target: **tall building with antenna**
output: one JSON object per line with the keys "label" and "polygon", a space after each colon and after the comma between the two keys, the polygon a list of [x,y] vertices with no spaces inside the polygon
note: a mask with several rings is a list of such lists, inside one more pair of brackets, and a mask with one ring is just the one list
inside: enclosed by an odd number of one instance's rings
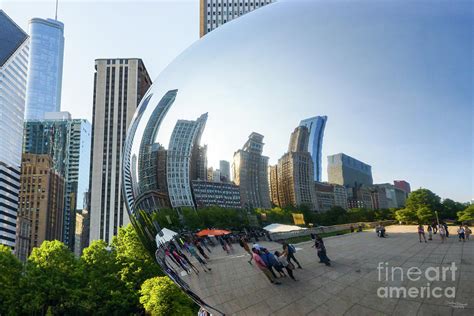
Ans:
{"label": "tall building with antenna", "polygon": [[[63,67],[64,43],[64,24],[56,19],[48,19],[34,18],[29,21],[29,33],[31,37],[29,60],[28,79],[26,102],[25,117],[27,120],[34,119],[43,119],[46,112],[56,112],[60,111],[62,81]],[[56,5],[56,17],[57,19],[57,3]]]}

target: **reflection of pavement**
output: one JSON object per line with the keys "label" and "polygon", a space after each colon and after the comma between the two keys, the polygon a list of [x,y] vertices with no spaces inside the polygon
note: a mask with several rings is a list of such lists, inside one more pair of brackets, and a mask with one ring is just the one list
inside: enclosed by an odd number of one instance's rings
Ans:
{"label": "reflection of pavement", "polygon": [[[209,265],[213,270],[209,273],[200,272],[199,276],[193,274],[184,278],[195,292],[211,305],[229,314],[248,315],[265,315],[269,314],[286,315],[403,315],[474,315],[474,239],[467,243],[458,242],[454,227],[450,228],[452,235],[445,244],[440,244],[439,235],[434,235],[434,240],[428,243],[419,243],[415,226],[393,226],[387,228],[388,238],[378,238],[374,232],[365,232],[333,237],[325,239],[328,255],[334,266],[328,267],[318,263],[318,258],[311,242],[300,243],[296,248],[301,248],[296,255],[304,269],[295,269],[295,276],[299,281],[295,282],[288,278],[280,278],[282,285],[272,285],[256,267],[247,263],[249,256],[238,244],[234,244],[234,252],[228,255],[219,247],[214,247]],[[440,282],[436,281],[430,283],[430,287],[456,287],[456,298],[413,297],[415,298],[378,298],[377,289],[386,286],[412,288],[427,287],[427,280],[423,277],[418,281],[410,281],[406,279],[406,269],[415,266],[424,271],[430,267],[450,266],[453,261],[457,264],[458,270],[453,281]],[[405,272],[404,281],[385,281],[385,274],[380,282],[377,267],[379,262],[387,262],[390,267],[401,267]],[[271,242],[260,242],[259,244],[270,249],[281,249],[281,245]],[[400,274],[394,276],[399,280]]]}

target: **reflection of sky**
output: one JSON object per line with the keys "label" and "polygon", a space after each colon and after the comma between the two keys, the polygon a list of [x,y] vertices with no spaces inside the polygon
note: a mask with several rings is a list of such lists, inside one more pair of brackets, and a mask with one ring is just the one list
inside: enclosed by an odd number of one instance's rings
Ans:
{"label": "reflection of sky", "polygon": [[[170,89],[179,89],[175,103],[166,118],[159,135],[160,141],[167,146],[172,129],[178,118],[193,119],[206,112],[210,113],[201,143],[208,143],[209,163],[217,168],[219,159],[232,160],[233,151],[241,147],[252,130],[265,135],[264,152],[273,164],[286,150],[291,132],[302,119],[317,115],[328,115],[323,148],[323,179],[327,178],[325,156],[342,151],[373,166],[374,182],[388,182],[394,179],[404,179],[412,183],[412,188],[427,187],[444,197],[466,200],[472,196],[472,12],[469,2],[435,2],[415,3],[409,2],[374,3],[320,2],[310,1],[300,5],[277,3],[256,11],[211,33],[179,58],[180,67],[172,66],[160,77],[156,89],[163,93]],[[159,27],[149,27],[150,33],[140,26],[150,21],[133,15],[126,28],[133,26],[148,39],[132,49],[123,47],[113,53],[105,50],[112,58],[119,55],[148,56],[145,63],[150,70],[160,62],[160,52],[169,53],[169,41],[150,41],[148,35],[163,32]],[[172,11],[176,15],[176,24],[169,24],[167,29],[176,27],[175,38],[185,37],[180,26],[187,9]],[[75,20],[64,20],[66,41],[65,63],[67,63],[68,27]],[[150,12],[151,3],[140,3],[140,12]],[[89,32],[88,39],[101,47],[95,33]],[[104,50],[98,50],[95,57],[104,57]],[[95,17],[95,13],[87,19],[93,25]],[[89,45],[88,50],[94,50],[96,45]],[[99,6],[104,12],[111,8]],[[93,85],[91,79],[83,85]],[[90,78],[93,71],[90,59]],[[106,45],[120,45],[110,41]],[[111,14],[106,18],[115,21]]]}

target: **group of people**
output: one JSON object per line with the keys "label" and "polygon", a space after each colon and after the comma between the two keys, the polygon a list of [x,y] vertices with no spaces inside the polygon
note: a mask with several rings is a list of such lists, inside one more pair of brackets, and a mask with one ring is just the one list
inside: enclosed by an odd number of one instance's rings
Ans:
{"label": "group of people", "polygon": [[180,267],[189,274],[193,272],[199,275],[199,269],[193,264],[189,258],[184,252],[186,252],[190,255],[195,258],[204,272],[210,272],[211,268],[206,265],[208,265],[207,260],[209,260],[209,256],[204,249],[206,249],[209,254],[213,251],[209,248],[205,239],[187,239],[177,238],[171,242],[166,245],[168,246],[164,249],[165,253],[165,256],[171,260],[177,267]]}
{"label": "group of people", "polygon": [[[432,240],[434,234],[440,233],[439,234],[441,238],[441,242],[444,243],[449,236],[449,232],[448,225],[444,222],[438,224],[434,223],[430,225],[427,225],[428,240]],[[470,236],[472,232],[470,228],[469,228],[467,224],[461,224],[457,230],[459,241],[463,241],[469,240]],[[425,234],[425,230],[424,226],[420,224],[417,229],[418,231],[419,241],[421,244],[424,240],[425,244],[427,241]]]}

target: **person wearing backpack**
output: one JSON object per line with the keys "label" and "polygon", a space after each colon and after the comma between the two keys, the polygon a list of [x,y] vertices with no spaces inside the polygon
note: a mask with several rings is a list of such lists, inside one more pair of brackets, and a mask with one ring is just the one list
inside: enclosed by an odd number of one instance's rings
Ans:
{"label": "person wearing backpack", "polygon": [[297,265],[299,269],[302,269],[301,265],[295,257],[294,255],[296,252],[296,248],[291,244],[286,243],[288,242],[284,242],[283,245],[283,253],[287,258],[290,264],[292,259]]}

